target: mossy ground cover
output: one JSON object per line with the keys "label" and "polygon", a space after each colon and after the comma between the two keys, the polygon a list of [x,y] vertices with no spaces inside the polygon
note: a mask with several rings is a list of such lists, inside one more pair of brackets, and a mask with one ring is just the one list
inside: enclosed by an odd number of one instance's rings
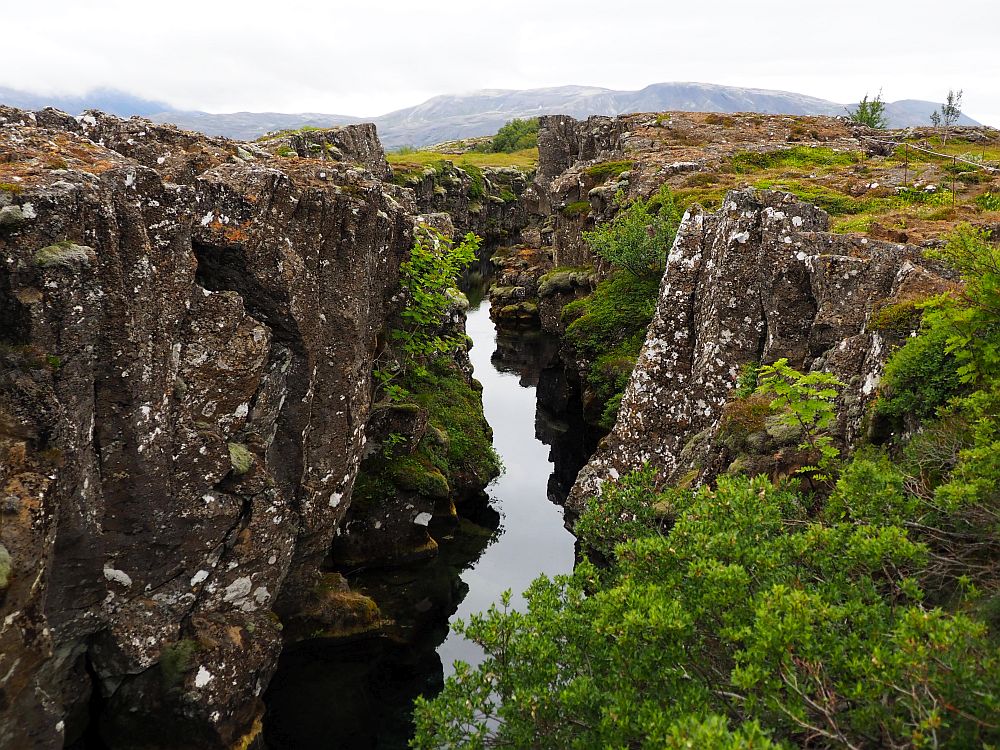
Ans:
{"label": "mossy ground cover", "polygon": [[538,149],[535,147],[509,153],[492,153],[472,152],[450,155],[432,151],[417,151],[407,150],[387,153],[387,159],[394,170],[411,171],[418,167],[425,168],[447,159],[463,170],[468,164],[480,168],[489,167],[515,167],[526,170],[535,169],[538,161]]}
{"label": "mossy ground cover", "polygon": [[566,305],[562,313],[563,320],[567,323],[566,340],[591,362],[587,384],[601,406],[598,424],[608,430],[613,426],[622,395],[637,359],[654,312],[660,279],[652,277],[638,278],[627,272],[618,272],[601,282],[589,296]]}
{"label": "mossy ground cover", "polygon": [[453,495],[457,487],[484,486],[501,471],[501,462],[492,445],[491,435],[482,415],[481,397],[453,362],[441,357],[432,363],[424,373],[409,372],[397,384],[403,389],[400,403],[396,407],[411,407],[428,412],[428,430],[412,452],[388,447],[365,461],[355,486],[352,505],[362,507],[395,493],[396,488],[417,493],[427,497],[443,499]]}

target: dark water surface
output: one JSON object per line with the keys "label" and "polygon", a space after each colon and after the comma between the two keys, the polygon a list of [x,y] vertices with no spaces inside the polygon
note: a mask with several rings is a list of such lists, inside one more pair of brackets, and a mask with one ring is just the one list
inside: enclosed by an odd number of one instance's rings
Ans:
{"label": "dark water surface", "polygon": [[569,573],[574,565],[574,538],[565,528],[560,501],[588,452],[578,406],[562,376],[555,340],[536,332],[497,335],[481,290],[489,281],[487,274],[467,289],[472,304],[466,328],[474,343],[470,357],[482,386],[485,414],[494,431],[494,444],[507,470],[487,490],[489,502],[461,506],[459,527],[430,529],[441,548],[436,559],[394,570],[364,571],[349,577],[352,588],[368,593],[396,621],[385,636],[347,644],[333,644],[317,639],[286,649],[265,699],[269,709],[265,721],[265,740],[269,749],[314,748],[356,750],[405,748],[412,731],[410,715],[414,697],[436,695],[456,658],[475,664],[482,658],[480,648],[449,630],[449,623],[497,603],[505,590],[512,590],[514,607],[523,605],[521,593],[537,575]]}

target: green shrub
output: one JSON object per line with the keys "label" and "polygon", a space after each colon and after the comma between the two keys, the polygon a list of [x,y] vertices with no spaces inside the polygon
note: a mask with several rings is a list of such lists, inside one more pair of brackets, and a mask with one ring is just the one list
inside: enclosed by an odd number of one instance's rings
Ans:
{"label": "green shrub", "polygon": [[495,153],[509,153],[537,147],[537,142],[539,127],[539,118],[520,119],[516,118],[507,122],[495,135],[490,146],[490,150]]}
{"label": "green shrub", "polygon": [[975,200],[976,205],[985,210],[990,211],[1000,211],[1000,193],[986,192],[977,197]]}
{"label": "green shrub", "polygon": [[601,406],[600,425],[608,429],[613,426],[617,411],[616,406],[626,385],[645,338],[646,331],[654,313],[660,281],[651,277],[639,278],[620,271],[598,284],[590,295],[566,305],[562,312],[562,319],[567,324],[566,341],[591,363],[586,381]]}
{"label": "green shrub", "polygon": [[873,128],[878,129],[885,129],[887,126],[887,120],[885,114],[885,104],[881,97],[881,91],[873,99],[869,100],[867,92],[859,104],[852,110],[848,110],[848,115],[853,122]]}
{"label": "green shrub", "polygon": [[[661,276],[665,268],[667,255],[673,243],[682,215],[667,185],[663,185],[658,192],[648,199],[637,198],[623,207],[611,221],[597,226],[593,231],[583,232],[583,237],[596,254],[637,277]],[[624,201],[624,197],[620,192],[617,200],[621,206]]]}

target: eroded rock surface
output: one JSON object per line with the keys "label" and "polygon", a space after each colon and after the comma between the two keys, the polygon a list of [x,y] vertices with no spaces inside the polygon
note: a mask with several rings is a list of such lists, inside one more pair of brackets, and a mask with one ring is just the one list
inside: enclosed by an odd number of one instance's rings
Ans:
{"label": "eroded rock surface", "polygon": [[828,233],[826,213],[783,193],[745,190],[729,192],[721,209],[712,215],[696,209],[685,216],[671,252],[661,286],[657,309],[638,362],[626,390],[615,428],[579,475],[569,498],[570,506],[580,509],[604,482],[649,463],[668,482],[704,480],[726,468],[726,453],[712,442],[725,404],[732,397],[741,366],[754,362],[772,362],[784,356],[798,370],[820,369],[833,373],[846,384],[838,400],[837,438],[849,445],[859,436],[866,405],[873,399],[890,349],[882,333],[868,326],[877,305],[919,288],[924,293],[942,290],[950,283],[923,259],[920,248]]}
{"label": "eroded rock surface", "polygon": [[372,358],[396,285],[399,263],[412,243],[412,219],[406,194],[352,164],[308,159],[276,159],[252,145],[205,137],[150,123],[87,113],[78,120],[52,110],[35,114],[1,108],[0,127],[0,543],[5,554],[0,629],[0,748],[56,748],[78,733],[93,689],[106,709],[101,727],[112,746],[149,747],[213,747],[232,744],[251,730],[280,647],[280,621],[311,610],[331,589],[318,570],[346,508],[363,450]]}

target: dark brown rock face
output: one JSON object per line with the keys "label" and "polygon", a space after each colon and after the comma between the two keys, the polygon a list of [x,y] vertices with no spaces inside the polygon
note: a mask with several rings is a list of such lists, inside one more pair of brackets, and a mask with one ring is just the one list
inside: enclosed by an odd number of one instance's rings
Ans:
{"label": "dark brown rock face", "polygon": [[666,479],[710,478],[724,468],[711,442],[726,403],[732,396],[742,364],[786,358],[799,370],[821,369],[835,374],[846,384],[838,401],[838,437],[849,445],[858,436],[865,408],[874,396],[890,348],[882,334],[868,327],[877,304],[905,293],[906,288],[941,289],[947,282],[926,266],[919,248],[827,233],[827,214],[786,194],[744,190],[729,192],[721,210],[712,215],[696,210],[685,216],[670,256],[660,291],[660,300],[641,354],[623,398],[616,425],[587,466],[580,472],[568,503],[579,509],[608,480],[649,463]]}
{"label": "dark brown rock face", "polygon": [[109,707],[102,729],[113,747],[217,747],[234,743],[252,727],[280,647],[279,618],[293,617],[323,592],[317,571],[347,507],[363,448],[373,353],[397,284],[398,265],[412,243],[412,219],[404,192],[351,165],[308,159],[278,160],[252,146],[88,112],[78,121],[51,110],[38,115],[0,108],[0,544],[10,557],[9,581],[0,581],[0,748],[56,748],[76,732],[93,684]]}

